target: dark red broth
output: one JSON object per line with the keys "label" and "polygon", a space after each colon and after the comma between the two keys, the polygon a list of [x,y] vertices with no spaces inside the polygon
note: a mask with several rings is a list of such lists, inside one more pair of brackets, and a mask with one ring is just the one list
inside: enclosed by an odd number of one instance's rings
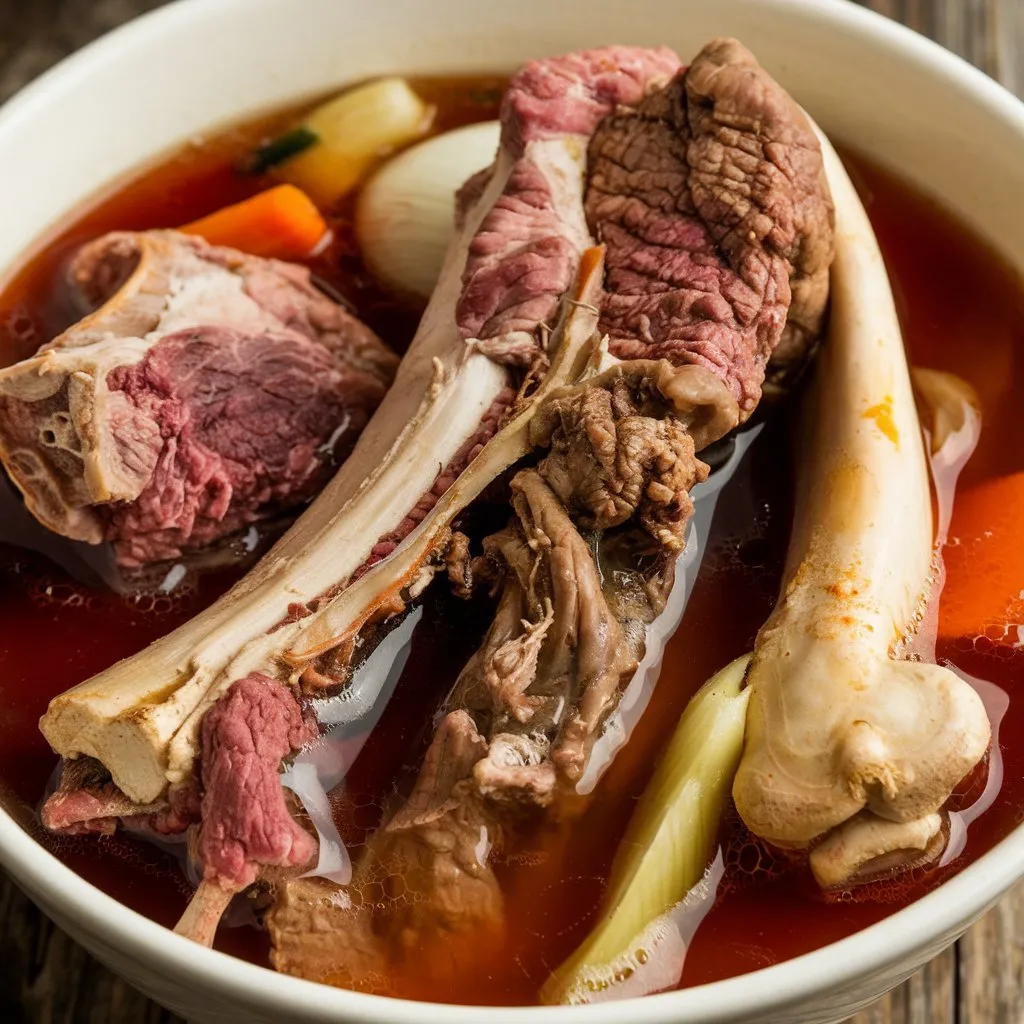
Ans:
{"label": "dark red broth", "polygon": [[[684,622],[670,643],[660,684],[638,729],[603,780],[591,810],[567,833],[543,832],[497,865],[509,911],[508,941],[501,957],[452,991],[434,992],[425,978],[401,979],[403,992],[466,1002],[531,1003],[552,968],[583,938],[595,914],[618,838],[687,699],[710,674],[749,648],[777,592],[791,515],[788,423],[775,420],[721,500],[713,534]],[[233,580],[230,574],[210,577],[180,596],[127,600],[77,585],[46,559],[0,543],[0,792],[9,793],[7,804],[62,861],[116,898],[164,924],[174,924],[190,893],[176,856],[130,837],[54,839],[39,832],[32,817],[56,762],[35,724],[52,696],[150,642],[204,607]],[[962,477],[965,485],[1024,469],[1024,435],[1017,423],[1024,400],[1024,364],[1016,356],[1024,340],[1024,302],[1019,281],[980,241],[938,208],[862,160],[849,158],[891,270],[905,334],[913,362],[954,371],[974,383],[983,401],[984,427],[979,448]],[[988,849],[1024,818],[1024,649],[963,637],[940,645],[939,655],[1007,689],[1012,701],[1001,734],[1006,779],[995,804],[971,829],[966,851],[952,868],[877,894],[880,900],[825,902],[799,871],[779,871],[770,857],[737,834],[730,838],[727,879],[688,956],[682,984],[698,984],[773,964],[845,936],[884,917]],[[174,226],[266,187],[267,180],[238,172],[240,156],[295,115],[291,111],[236,127],[191,146],[112,190],[68,222],[19,271],[0,296],[0,364],[24,357],[67,325],[72,313],[61,283],[63,267],[78,244],[109,229]],[[434,587],[403,680],[336,802],[340,828],[355,852],[405,768],[420,757],[437,704],[483,630],[487,609],[457,604]],[[405,350],[420,312],[387,295],[363,270],[351,228],[349,207],[333,212],[334,244],[310,265],[398,350]],[[416,83],[438,106],[438,129],[495,116],[500,79],[447,80]],[[266,963],[266,941],[256,928],[221,928],[219,947]]]}

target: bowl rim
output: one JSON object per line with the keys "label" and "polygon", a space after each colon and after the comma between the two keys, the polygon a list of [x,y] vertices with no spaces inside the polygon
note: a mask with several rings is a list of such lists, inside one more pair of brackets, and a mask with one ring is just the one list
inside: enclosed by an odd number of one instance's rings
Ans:
{"label": "bowl rim", "polygon": [[[134,960],[159,969],[166,978],[247,1006],[257,997],[265,1014],[298,1012],[325,1020],[365,1021],[369,1024],[431,1024],[443,1018],[456,1024],[474,1024],[482,1019],[520,1024],[573,1019],[588,1024],[618,1024],[626,1011],[634,1024],[669,1024],[676,1021],[725,1021],[757,1011],[764,1014],[841,987],[930,947],[941,934],[960,930],[991,906],[1024,872],[1024,824],[1017,827],[987,853],[911,905],[844,938],[790,960],[716,982],[637,999],[578,1007],[493,1007],[427,1003],[359,993],[297,978],[197,945],[120,903],[61,863],[0,807],[0,863],[19,885],[114,950],[129,950]],[[759,6],[769,6],[867,37],[872,44],[899,51],[901,58],[950,80],[975,103],[987,108],[1024,137],[1024,105],[1006,89],[958,56],[903,25],[846,0],[757,0]],[[90,74],[136,40],[154,36],[174,24],[200,21],[214,9],[243,12],[249,0],[176,0],[114,29],[51,67],[0,107],[0,133],[14,130],[48,102],[51,88],[87,85]],[[1,280],[9,268],[0,268]]]}

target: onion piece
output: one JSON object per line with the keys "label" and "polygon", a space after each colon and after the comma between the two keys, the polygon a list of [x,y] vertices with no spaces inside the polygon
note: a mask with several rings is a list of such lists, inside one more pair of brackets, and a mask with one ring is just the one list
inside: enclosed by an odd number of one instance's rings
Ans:
{"label": "onion piece", "polygon": [[322,206],[329,205],[355,187],[378,160],[422,135],[429,128],[434,110],[418,96],[402,77],[387,77],[351,89],[315,109],[303,119],[301,126],[315,141],[277,166],[277,176],[298,186]]}
{"label": "onion piece", "polygon": [[[706,873],[714,852],[722,814],[741,755],[749,691],[742,688],[750,656],[746,654],[715,674],[690,701],[631,821],[614,863],[599,923],[575,953],[553,974],[540,993],[544,1003],[587,1003],[603,998],[639,995],[671,986],[681,974],[686,945],[700,916],[709,908],[720,871]],[[617,987],[629,983],[629,992]]]}
{"label": "onion piece", "polygon": [[418,144],[390,160],[370,178],[360,193],[355,212],[355,231],[366,265],[380,280],[399,291],[428,298],[437,283],[445,253],[454,234],[455,192],[469,177],[493,163],[498,146],[501,125],[494,120],[452,130]]}

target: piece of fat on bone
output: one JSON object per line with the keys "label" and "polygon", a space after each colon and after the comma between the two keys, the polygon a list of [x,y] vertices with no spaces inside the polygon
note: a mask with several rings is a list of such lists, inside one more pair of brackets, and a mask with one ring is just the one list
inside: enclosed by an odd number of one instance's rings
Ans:
{"label": "piece of fat on bone", "polygon": [[192,772],[201,717],[232,682],[257,669],[279,676],[277,655],[301,629],[289,614],[289,606],[308,604],[351,575],[366,559],[377,540],[397,527],[476,428],[508,383],[506,369],[463,343],[452,313],[458,300],[469,243],[506,184],[512,161],[501,149],[486,190],[466,214],[449,249],[438,284],[419,327],[415,342],[401,363],[393,385],[350,456],[317,499],[258,565],[210,608],[140,652],[53,699],[39,726],[53,749],[65,758],[89,755],[105,764],[118,787],[138,804],[155,802],[169,784],[185,780]]}
{"label": "piece of fat on bone", "polygon": [[743,756],[732,787],[736,807],[750,832],[782,848],[811,848],[810,863],[820,885],[828,888],[872,873],[873,869],[918,861],[926,850],[941,851],[941,809],[960,780],[983,758],[990,740],[990,724],[976,691],[947,667],[894,657],[899,642],[915,630],[933,583],[933,536],[928,469],[901,333],[882,256],[864,209],[835,151],[822,135],[822,148],[836,212],[836,255],[832,273],[830,330],[819,357],[802,439],[795,520],[779,602],[758,636],[746,682],[751,691]]}

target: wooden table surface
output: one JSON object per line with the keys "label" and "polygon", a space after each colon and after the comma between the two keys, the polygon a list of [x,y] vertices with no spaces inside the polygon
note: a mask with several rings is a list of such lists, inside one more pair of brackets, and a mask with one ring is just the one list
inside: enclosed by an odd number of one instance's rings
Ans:
{"label": "wooden table surface", "polygon": [[[13,1024],[171,1024],[178,1020],[110,973],[49,922],[0,871],[0,1021]],[[1024,1024],[1024,882],[952,948],[932,961],[915,977],[851,1020],[850,1024]],[[165,0],[0,0],[0,102],[69,52],[133,16],[161,5]],[[958,53],[1024,97],[1024,0],[862,0],[863,5],[903,22]]]}

